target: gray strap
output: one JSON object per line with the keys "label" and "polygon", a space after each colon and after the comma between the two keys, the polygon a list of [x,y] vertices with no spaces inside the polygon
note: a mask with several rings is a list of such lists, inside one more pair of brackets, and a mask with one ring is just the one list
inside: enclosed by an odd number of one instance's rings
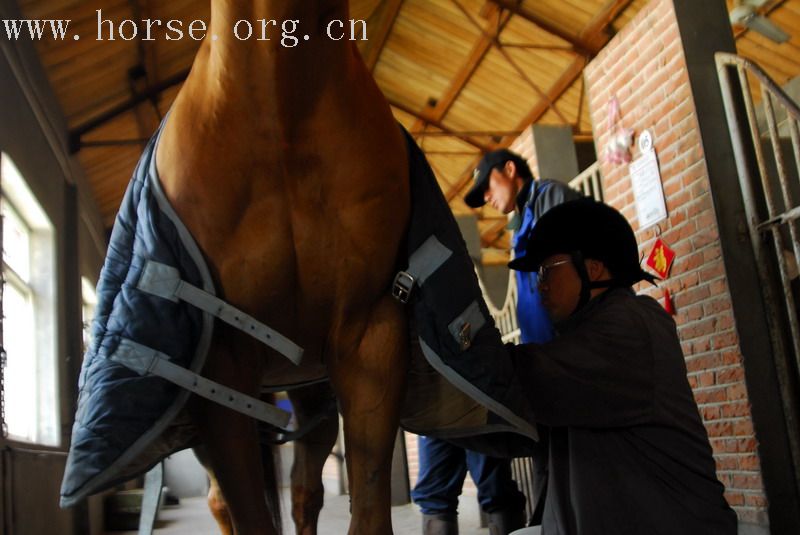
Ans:
{"label": "gray strap", "polygon": [[485,324],[486,320],[477,301],[473,301],[467,308],[448,325],[448,329],[451,334],[462,350],[468,349],[471,345],[472,341],[476,335]]}
{"label": "gray strap", "polygon": [[127,339],[122,339],[116,351],[110,356],[110,360],[117,362],[142,375],[153,374],[207,399],[277,427],[286,428],[292,415],[288,412],[203,377],[171,362],[166,354]]}
{"label": "gray strap", "polygon": [[150,260],[148,260],[136,288],[144,292],[177,302],[181,299],[191,304],[252,336],[285,356],[296,365],[300,362],[304,350],[287,338],[252,317],[215,296],[181,279],[179,271],[174,267]]}
{"label": "gray strap", "polygon": [[452,251],[439,242],[435,235],[431,235],[411,256],[409,260],[409,267],[405,270],[397,273],[393,282],[391,292],[393,297],[404,304],[408,304],[415,286],[421,286],[429,276],[433,273],[452,255]]}
{"label": "gray strap", "polygon": [[435,272],[452,254],[452,251],[445,246],[437,239],[435,235],[431,235],[411,256],[409,260],[409,266],[405,273],[411,275],[417,284],[421,286],[429,276]]}

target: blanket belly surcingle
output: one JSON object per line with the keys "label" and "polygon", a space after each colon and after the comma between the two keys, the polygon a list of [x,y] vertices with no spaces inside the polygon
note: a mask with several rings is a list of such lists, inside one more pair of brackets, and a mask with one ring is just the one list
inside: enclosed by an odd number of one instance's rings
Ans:
{"label": "blanket belly surcingle", "polygon": [[[92,330],[92,342],[85,355],[79,380],[79,398],[61,493],[61,507],[69,507],[88,497],[141,474],[168,455],[196,444],[198,430],[182,410],[191,392],[156,374],[159,365],[178,377],[183,369],[199,374],[206,360],[215,321],[214,315],[160,290],[142,291],[165,273],[170,286],[177,280],[205,292],[200,301],[214,299],[215,288],[202,253],[162,192],[155,165],[155,152],[160,128],[148,144],[135,170],[119,210],[98,285],[98,304]],[[508,355],[486,307],[472,263],[454,217],[421,150],[407,134],[411,177],[412,213],[407,245],[411,267],[423,265],[427,272],[415,282],[409,304],[415,337],[407,397],[402,412],[401,425],[412,432],[445,438],[469,448],[499,456],[529,455],[537,431]],[[288,341],[279,350],[297,363],[299,349]],[[246,330],[269,329],[253,321]],[[431,250],[438,261],[428,262]]]}

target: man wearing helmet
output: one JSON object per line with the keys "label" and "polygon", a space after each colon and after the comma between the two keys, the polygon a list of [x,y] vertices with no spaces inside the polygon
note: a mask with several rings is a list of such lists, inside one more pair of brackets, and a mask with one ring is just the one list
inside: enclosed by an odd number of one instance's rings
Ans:
{"label": "man wearing helmet", "polygon": [[685,364],[674,322],[653,298],[636,295],[630,286],[642,280],[653,282],[654,278],[641,270],[635,235],[624,217],[608,205],[589,200],[577,200],[557,206],[544,215],[533,230],[524,256],[512,260],[508,267],[523,272],[537,272],[542,301],[559,334],[553,341],[543,344],[527,344],[509,347],[538,422],[550,428],[549,475],[542,527],[542,535],[636,535],[656,533],[679,533],[683,535],[735,535],[738,519],[723,497],[724,487],[717,479],[711,448],[686,376]]}

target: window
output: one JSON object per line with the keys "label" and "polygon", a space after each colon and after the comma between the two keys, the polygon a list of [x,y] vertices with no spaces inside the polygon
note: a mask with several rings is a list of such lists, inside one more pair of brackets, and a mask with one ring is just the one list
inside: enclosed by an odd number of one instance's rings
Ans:
{"label": "window", "polygon": [[97,299],[95,287],[87,277],[81,277],[82,301],[82,314],[83,336],[83,351],[85,352],[89,347],[92,340],[91,329],[97,303]]}
{"label": "window", "polygon": [[2,237],[2,269],[5,282],[3,293],[3,341],[7,354],[4,372],[4,402],[6,422],[10,439],[56,446],[60,440],[57,399],[57,361],[55,357],[55,283],[53,227],[14,164],[5,154],[0,154],[0,183],[2,190],[0,201],[0,214],[3,218]]}

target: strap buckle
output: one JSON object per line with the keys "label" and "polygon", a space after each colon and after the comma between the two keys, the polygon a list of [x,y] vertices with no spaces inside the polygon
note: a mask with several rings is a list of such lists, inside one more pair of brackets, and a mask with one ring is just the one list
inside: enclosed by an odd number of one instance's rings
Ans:
{"label": "strap buckle", "polygon": [[392,287],[392,296],[403,304],[407,304],[410,298],[415,282],[415,278],[405,271],[399,271],[395,277]]}
{"label": "strap buckle", "polygon": [[465,322],[461,328],[458,333],[458,342],[462,351],[469,349],[472,343],[471,330],[471,325],[469,322]]}

